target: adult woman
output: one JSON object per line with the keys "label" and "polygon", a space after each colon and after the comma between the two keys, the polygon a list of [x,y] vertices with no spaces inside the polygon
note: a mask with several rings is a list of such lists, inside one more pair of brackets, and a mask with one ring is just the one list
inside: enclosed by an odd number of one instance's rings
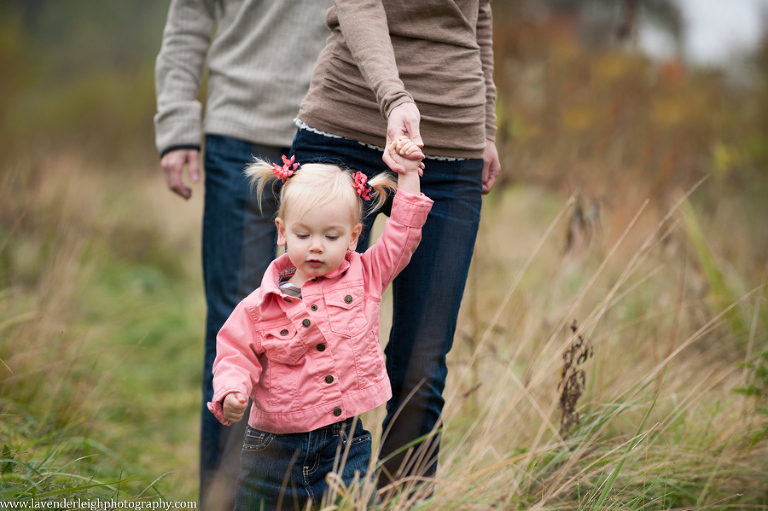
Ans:
{"label": "adult woman", "polygon": [[[450,349],[479,222],[482,193],[489,191],[500,168],[495,146],[495,88],[493,84],[492,20],[489,0],[423,0],[415,3],[391,0],[336,0],[325,19],[332,33],[319,58],[310,87],[298,117],[299,129],[292,148],[298,162],[331,161],[374,175],[382,166],[383,146],[403,133],[418,143],[422,138],[426,164],[421,190],[435,202],[423,230],[423,239],[408,268],[393,282],[393,326],[385,353],[394,396],[387,406],[381,460],[386,458],[379,486],[404,475],[432,476],[435,472],[439,439],[421,443],[421,453],[406,463],[407,454],[391,455],[403,446],[431,432],[438,423],[444,402],[442,397],[447,371],[445,357]],[[358,247],[366,247],[367,228]]]}

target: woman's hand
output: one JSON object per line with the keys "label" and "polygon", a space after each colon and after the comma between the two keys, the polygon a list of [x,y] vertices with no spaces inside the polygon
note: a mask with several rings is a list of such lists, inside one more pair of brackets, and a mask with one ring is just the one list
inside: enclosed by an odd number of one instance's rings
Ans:
{"label": "woman's hand", "polygon": [[[388,124],[386,142],[387,147],[404,135],[408,137],[418,148],[422,148],[424,144],[421,138],[419,130],[420,118],[420,113],[414,102],[405,102],[392,109],[388,118]],[[388,151],[384,150],[383,161],[394,171],[398,173],[403,173],[407,170],[392,158]],[[424,154],[419,150],[406,155],[399,153],[411,160],[420,160],[424,158]]]}
{"label": "woman's hand", "polygon": [[225,419],[230,422],[233,423],[239,422],[242,418],[248,404],[248,399],[244,394],[237,392],[233,392],[226,396],[223,402],[223,414]]}
{"label": "woman's hand", "polygon": [[488,194],[493,187],[501,169],[498,152],[494,142],[490,140],[486,140],[486,148],[484,154],[484,165],[482,175],[483,194]]}

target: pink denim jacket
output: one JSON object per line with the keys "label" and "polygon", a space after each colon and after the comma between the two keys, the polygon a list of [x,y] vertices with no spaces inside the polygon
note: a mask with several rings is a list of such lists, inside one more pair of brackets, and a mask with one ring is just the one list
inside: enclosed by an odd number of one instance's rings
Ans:
{"label": "pink denim jacket", "polygon": [[371,410],[391,399],[391,391],[379,339],[379,311],[382,293],[400,271],[407,265],[421,238],[421,230],[433,202],[423,194],[418,196],[399,190],[395,195],[391,215],[380,238],[363,254],[348,252],[340,267],[326,275],[303,283],[301,299],[282,294],[278,286],[281,273],[293,267],[287,255],[279,256],[267,269],[261,285],[237,306],[218,334],[216,359],[213,368],[214,397],[207,407],[224,425],[231,425],[223,418],[222,401],[229,393],[239,392],[253,399],[248,425],[256,429],[277,434],[307,432]]}

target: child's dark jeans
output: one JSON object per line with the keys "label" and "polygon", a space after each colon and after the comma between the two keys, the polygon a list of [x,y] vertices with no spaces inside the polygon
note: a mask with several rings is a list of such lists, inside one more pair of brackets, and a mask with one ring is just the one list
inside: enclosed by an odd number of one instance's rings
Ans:
{"label": "child's dark jeans", "polygon": [[[328,486],[326,479],[327,474],[334,471],[340,475],[345,485],[350,486],[356,478],[363,482],[368,472],[371,455],[371,434],[364,429],[360,420],[356,420],[354,434],[350,434],[355,420],[353,418],[305,433],[287,434],[272,434],[247,427],[241,457],[241,473],[238,480],[235,511],[303,510],[310,499],[315,507],[319,505]],[[346,454],[346,459],[342,468],[340,463]]]}

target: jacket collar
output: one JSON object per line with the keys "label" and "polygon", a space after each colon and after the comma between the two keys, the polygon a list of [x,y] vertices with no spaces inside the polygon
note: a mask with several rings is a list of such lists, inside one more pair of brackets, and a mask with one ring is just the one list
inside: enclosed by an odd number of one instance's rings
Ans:
{"label": "jacket collar", "polygon": [[[295,268],[286,253],[273,260],[265,272],[260,288],[260,292],[257,297],[256,305],[261,306],[270,294],[278,297],[282,295],[279,285],[282,275]],[[319,279],[328,280],[334,279],[344,274],[350,268],[350,261],[354,252],[348,251],[340,266]]]}

